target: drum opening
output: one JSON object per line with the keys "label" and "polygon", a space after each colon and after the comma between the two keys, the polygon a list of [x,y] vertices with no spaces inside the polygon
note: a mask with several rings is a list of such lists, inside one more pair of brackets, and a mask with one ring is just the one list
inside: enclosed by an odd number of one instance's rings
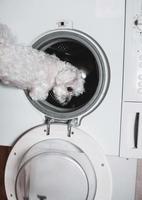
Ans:
{"label": "drum opening", "polygon": [[80,108],[83,106],[92,98],[96,91],[98,85],[99,79],[98,63],[97,62],[94,57],[92,53],[88,48],[77,41],[70,39],[62,38],[57,40],[52,44],[51,42],[51,46],[48,46],[44,51],[49,54],[54,54],[62,60],[70,63],[79,69],[83,70],[86,75],[85,86],[85,92],[81,95],[78,97],[73,97],[70,102],[66,105],[63,105],[59,103],[58,102],[55,98],[53,92],[51,91],[49,96],[46,101],[52,105],[53,105],[59,108],[72,110]]}
{"label": "drum opening", "polygon": [[65,105],[60,104],[56,99],[51,89],[48,97],[45,101],[41,101],[35,102],[31,99],[27,92],[27,95],[32,104],[41,111],[46,114],[50,117],[63,119],[64,118],[73,118],[82,114],[93,108],[97,107],[104,97],[108,86],[108,66],[107,60],[102,50],[95,41],[89,38],[85,35],[76,31],[73,32],[60,30],[62,31],[57,31],[48,34],[42,37],[33,44],[33,48],[43,51],[48,54],[55,55],[63,61],[69,62],[76,67],[84,72],[86,76],[85,83],[85,92],[81,95],[77,97],[73,97],[69,103]]}

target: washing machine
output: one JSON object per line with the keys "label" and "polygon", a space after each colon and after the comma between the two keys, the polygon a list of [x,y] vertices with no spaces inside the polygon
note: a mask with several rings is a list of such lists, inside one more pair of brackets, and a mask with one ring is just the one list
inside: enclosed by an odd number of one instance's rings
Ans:
{"label": "washing machine", "polygon": [[[35,48],[46,53],[54,54],[64,61],[70,62],[78,68],[86,72],[85,91],[81,96],[73,98],[67,105],[63,106],[58,103],[51,90],[48,98],[44,101],[33,101],[30,97],[27,91],[0,86],[0,133],[1,137],[0,142],[1,145],[14,145],[8,159],[5,172],[5,186],[8,200],[23,200],[40,199],[59,200],[63,199],[70,200],[111,200],[113,195],[113,200],[117,198],[113,188],[117,188],[117,183],[120,187],[120,182],[113,179],[121,172],[111,159],[106,156],[119,156],[120,148],[120,135],[123,75],[125,13],[126,1],[108,0],[110,1],[101,0],[78,1],[34,0],[14,1],[0,0],[0,21],[8,25],[15,34],[19,43],[26,45],[31,45]],[[130,188],[134,190],[130,185],[134,185],[130,183],[125,184],[127,193]],[[133,164],[131,169],[135,171],[137,165]],[[123,169],[120,174],[123,176]],[[126,195],[123,199],[128,199]],[[129,179],[130,174],[127,174]],[[119,192],[122,191],[122,186]]]}

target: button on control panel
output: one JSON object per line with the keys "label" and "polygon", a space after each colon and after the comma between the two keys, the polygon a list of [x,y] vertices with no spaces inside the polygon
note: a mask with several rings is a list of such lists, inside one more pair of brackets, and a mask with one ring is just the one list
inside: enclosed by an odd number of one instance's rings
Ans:
{"label": "button on control panel", "polygon": [[137,92],[138,94],[142,94],[142,49],[140,50],[141,49],[137,50]]}
{"label": "button on control panel", "polygon": [[142,14],[138,15],[137,14],[134,21],[134,25],[136,26],[138,32],[142,33]]}

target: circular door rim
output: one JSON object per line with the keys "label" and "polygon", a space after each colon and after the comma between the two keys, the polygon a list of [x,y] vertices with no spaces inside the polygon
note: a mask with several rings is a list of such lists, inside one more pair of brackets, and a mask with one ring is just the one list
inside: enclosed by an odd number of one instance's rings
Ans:
{"label": "circular door rim", "polygon": [[61,28],[60,29],[56,29],[50,30],[40,35],[33,40],[31,44],[33,46],[45,37],[50,36],[55,34],[56,36],[55,38],[59,38],[57,36],[56,34],[63,34],[61,33],[76,35],[73,37],[79,38],[83,41],[84,39],[84,44],[89,44],[91,49],[94,49],[96,56],[100,63],[100,70],[103,77],[101,77],[101,83],[99,83],[99,86],[96,91],[95,96],[94,94],[95,98],[94,100],[93,98],[89,100],[90,103],[83,106],[83,107],[71,112],[67,113],[60,113],[53,111],[49,110],[45,110],[44,106],[41,105],[41,103],[34,101],[29,97],[26,91],[25,92],[26,95],[32,105],[37,109],[43,113],[50,118],[54,118],[58,120],[63,119],[72,119],[76,117],[80,118],[79,122],[80,121],[87,115],[88,115],[96,109],[102,102],[106,96],[110,83],[111,76],[110,65],[106,54],[102,47],[99,44],[92,36],[87,34],[87,33],[77,29]]}
{"label": "circular door rim", "polygon": [[72,143],[80,148],[87,155],[91,162],[94,168],[96,174],[97,184],[96,195],[94,200],[111,200],[112,188],[112,182],[111,171],[109,165],[105,156],[101,148],[97,142],[92,137],[81,130],[77,128],[72,128],[72,131],[75,133],[70,137],[67,136],[67,129],[66,125],[55,124],[51,125],[51,128],[50,135],[47,135],[47,125],[43,124],[42,125],[34,127],[26,132],[25,133],[17,142],[14,146],[8,158],[5,171],[5,187],[8,200],[18,200],[16,199],[15,190],[15,184],[16,178],[21,160],[25,153],[35,144],[42,141],[49,139],[62,139],[71,143]]}

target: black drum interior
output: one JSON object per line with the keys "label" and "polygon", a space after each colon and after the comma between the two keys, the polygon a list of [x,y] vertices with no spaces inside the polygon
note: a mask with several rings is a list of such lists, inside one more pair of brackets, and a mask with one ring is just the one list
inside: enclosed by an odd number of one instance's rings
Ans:
{"label": "black drum interior", "polygon": [[57,111],[64,112],[73,111],[78,109],[82,107],[87,103],[88,103],[95,93],[96,92],[99,81],[99,67],[96,59],[91,51],[84,45],[80,42],[69,38],[60,38],[55,40],[43,43],[36,49],[41,50],[42,50],[46,53],[50,54],[54,54],[58,57],[63,61],[69,62],[73,65],[79,69],[81,69],[86,72],[85,87],[85,92],[81,95],[77,97],[73,97],[70,102],[66,105],[62,105],[56,100],[52,91],[50,91],[50,93],[46,101],[40,103],[44,106],[47,104],[53,109],[56,109]]}

